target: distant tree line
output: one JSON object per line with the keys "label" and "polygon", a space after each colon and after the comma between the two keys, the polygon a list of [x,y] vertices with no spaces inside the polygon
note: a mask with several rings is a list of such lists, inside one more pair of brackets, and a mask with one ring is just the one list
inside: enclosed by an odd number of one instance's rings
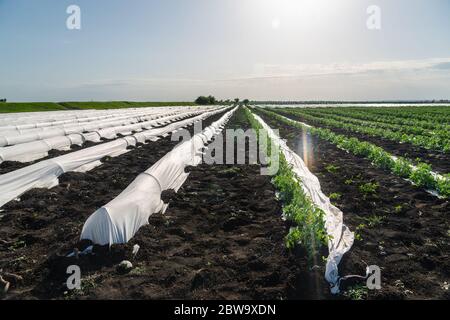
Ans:
{"label": "distant tree line", "polygon": [[199,96],[195,101],[196,104],[201,105],[215,105],[217,102],[215,97],[210,95],[211,96]]}
{"label": "distant tree line", "polygon": [[7,99],[5,97],[4,99],[0,99],[0,102],[7,102]]}
{"label": "distant tree line", "polygon": [[198,105],[213,105],[217,104],[222,105],[233,105],[231,104],[238,105],[247,105],[251,102],[247,99],[244,99],[241,103],[239,98],[236,98],[233,100],[228,99],[224,100],[217,100],[214,96],[210,95],[208,96],[199,96],[194,102]]}

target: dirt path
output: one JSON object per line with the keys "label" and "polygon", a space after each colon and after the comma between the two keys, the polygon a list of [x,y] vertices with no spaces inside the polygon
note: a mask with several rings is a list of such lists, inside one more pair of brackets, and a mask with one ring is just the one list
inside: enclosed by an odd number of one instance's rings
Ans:
{"label": "dirt path", "polygon": [[[410,299],[450,299],[448,289],[445,289],[450,273],[449,217],[450,206],[448,201],[441,200],[412,185],[408,182],[372,166],[369,161],[355,156],[337,148],[328,142],[318,139],[297,128],[288,126],[259,113],[272,128],[279,128],[281,136],[287,139],[288,145],[302,157],[309,168],[319,179],[324,193],[332,196],[333,201],[344,213],[344,221],[357,235],[358,239],[351,250],[344,258],[340,267],[340,274],[365,274],[366,263],[380,266],[382,270],[382,290],[368,292],[368,298],[375,299],[381,298]],[[360,286],[351,292],[359,292],[366,298],[366,292]],[[376,187],[374,192],[363,192],[371,187]]]}

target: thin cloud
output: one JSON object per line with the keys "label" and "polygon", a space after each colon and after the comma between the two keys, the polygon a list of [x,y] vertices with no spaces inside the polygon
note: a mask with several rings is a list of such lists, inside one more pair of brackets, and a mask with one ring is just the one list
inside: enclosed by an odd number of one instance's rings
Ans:
{"label": "thin cloud", "polygon": [[450,69],[450,58],[440,58],[436,59],[412,60],[390,61],[383,61],[357,64],[351,63],[314,64],[288,65],[259,65],[255,66],[256,74],[248,77],[237,78],[234,80],[267,79],[287,78],[300,77],[334,76],[341,75],[352,75],[392,73],[401,73],[422,71],[445,70]]}
{"label": "thin cloud", "polygon": [[210,79],[190,77],[177,78],[173,77],[169,78],[165,77],[134,78],[114,79],[104,79],[90,80],[82,83],[68,84],[65,88],[78,89],[115,88],[139,88],[151,86],[200,86],[223,83],[244,82],[262,80],[285,80],[306,79],[326,77],[353,76],[379,76],[382,78],[390,73],[398,76],[407,75],[411,72],[415,73],[414,77],[433,76],[433,72],[442,72],[446,73],[450,68],[450,58],[394,61],[386,61],[357,64],[347,63],[317,64],[284,65],[266,64],[259,64],[254,67],[254,72],[233,77],[223,77],[217,76]]}
{"label": "thin cloud", "polygon": [[439,63],[434,66],[435,69],[444,70],[450,70],[450,62],[441,62],[443,63]]}
{"label": "thin cloud", "polygon": [[91,89],[92,88],[117,87],[140,87],[144,86],[165,85],[172,84],[176,85],[202,83],[206,80],[197,79],[183,78],[128,78],[126,79],[99,79],[71,85],[68,86],[71,88],[76,88],[80,89],[87,88]]}

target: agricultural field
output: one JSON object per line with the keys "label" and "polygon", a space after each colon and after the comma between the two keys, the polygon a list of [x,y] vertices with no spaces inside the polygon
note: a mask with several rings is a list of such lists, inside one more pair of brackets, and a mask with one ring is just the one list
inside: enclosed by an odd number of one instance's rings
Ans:
{"label": "agricultural field", "polygon": [[376,292],[369,292],[360,286],[351,287],[352,293],[370,298],[378,297],[400,299],[407,298],[418,299],[437,298],[448,299],[449,249],[449,171],[448,130],[450,123],[450,107],[366,108],[269,108],[254,109],[271,127],[280,128],[280,136],[287,140],[287,144],[301,156],[309,168],[318,178],[324,191],[336,206],[344,212],[344,221],[355,234],[354,244],[339,266],[342,274],[363,274],[368,263],[380,266],[385,287]]}
{"label": "agricultural field", "polygon": [[[0,297],[5,300],[28,299],[171,299],[282,300],[449,299],[448,282],[450,271],[449,246],[450,148],[450,107],[340,107],[302,108],[266,105],[202,106],[184,105],[148,106],[111,109],[86,110],[74,104],[61,111],[0,115]],[[377,268],[380,282],[374,289],[369,284],[368,266]]]}

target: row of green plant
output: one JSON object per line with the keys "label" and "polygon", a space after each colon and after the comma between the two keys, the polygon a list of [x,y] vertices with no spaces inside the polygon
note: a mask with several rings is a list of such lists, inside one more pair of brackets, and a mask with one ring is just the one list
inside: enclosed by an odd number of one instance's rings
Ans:
{"label": "row of green plant", "polygon": [[309,121],[331,127],[344,129],[345,130],[358,133],[381,137],[393,141],[403,143],[407,143],[428,149],[431,149],[443,152],[450,152],[450,139],[437,136],[423,136],[394,131],[386,129],[370,127],[366,124],[354,124],[340,120],[336,120],[331,117],[322,118],[305,113],[298,109],[286,109],[282,112],[296,116],[300,116]]}
{"label": "row of green plant", "polygon": [[390,107],[383,107],[379,106],[375,107],[342,107],[338,106],[328,107],[308,108],[322,111],[331,110],[329,109],[351,112],[358,112],[375,116],[387,117],[399,121],[403,120],[407,121],[409,120],[429,123],[434,124],[449,124],[450,120],[450,105],[446,106],[439,106],[441,107],[432,106]]}
{"label": "row of green plant", "polygon": [[[310,262],[318,255],[322,246],[326,246],[328,241],[328,236],[326,232],[324,218],[325,213],[314,204],[308,195],[305,194],[300,184],[299,178],[293,173],[292,168],[288,163],[280,150],[272,150],[273,143],[269,142],[268,155],[272,152],[280,152],[279,157],[279,169],[272,181],[278,192],[283,205],[283,212],[287,220],[293,224],[285,238],[286,247],[292,249],[297,245],[301,245],[306,251]],[[259,131],[263,129],[260,123],[256,120],[251,112],[248,108],[244,108],[248,119],[253,129]]]}
{"label": "row of green plant", "polygon": [[[437,127],[438,129],[442,129],[450,126],[450,121],[448,121],[448,115],[445,121],[445,116],[441,117],[443,124],[433,120],[423,120],[412,118],[397,117],[395,112],[390,112],[378,113],[377,111],[342,108],[333,108],[338,114],[345,115],[357,115],[360,117],[366,117],[367,120],[373,119],[384,122],[402,125],[412,125],[422,127],[426,129],[433,129]],[[325,111],[324,108],[320,110]],[[448,109],[450,112],[450,107]]]}
{"label": "row of green plant", "polygon": [[[370,112],[367,112],[355,110],[348,110],[348,108],[326,108],[328,109],[320,108],[321,109],[315,108],[313,109],[305,109],[305,112],[312,114],[329,115],[331,114],[353,119],[357,119],[362,120],[379,123],[385,125],[392,125],[402,126],[405,129],[409,129],[411,133],[431,135],[436,131],[446,130],[447,134],[450,130],[450,123],[438,123],[434,121],[427,121],[410,119],[398,118],[392,115],[381,115]],[[393,128],[397,128],[394,126],[390,127]]]}
{"label": "row of green plant", "polygon": [[[390,107],[380,108],[371,108],[370,112],[381,115],[393,116],[407,119],[411,119],[427,121],[431,121],[441,123],[447,122],[450,116],[449,107],[424,106],[416,107],[400,107],[394,108]],[[364,107],[363,111],[367,110]]]}
{"label": "row of green plant", "polygon": [[312,134],[317,136],[332,143],[338,147],[359,156],[369,159],[375,166],[389,171],[400,177],[410,180],[416,185],[423,188],[436,191],[441,197],[450,198],[450,174],[447,174],[441,178],[433,174],[431,166],[425,163],[419,163],[415,168],[411,160],[400,157],[396,159],[382,148],[368,142],[358,140],[357,138],[350,138],[344,135],[337,134],[330,130],[325,128],[308,127],[298,122],[282,116],[272,111],[261,109],[257,109],[261,112],[283,123],[299,128],[306,129]]}
{"label": "row of green plant", "polygon": [[374,128],[379,128],[407,134],[413,134],[417,136],[427,136],[432,137],[436,136],[443,140],[450,140],[450,131],[446,129],[442,130],[437,129],[431,130],[426,129],[416,126],[408,126],[386,123],[378,121],[368,120],[356,119],[351,116],[345,116],[333,113],[329,113],[318,112],[310,109],[306,111],[300,110],[299,111],[315,117],[331,119],[342,122],[347,123]]}

